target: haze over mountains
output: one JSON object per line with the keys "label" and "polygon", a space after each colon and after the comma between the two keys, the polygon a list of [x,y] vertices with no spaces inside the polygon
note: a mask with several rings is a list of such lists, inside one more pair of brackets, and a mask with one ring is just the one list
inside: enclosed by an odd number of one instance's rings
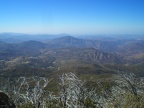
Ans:
{"label": "haze over mountains", "polygon": [[[80,73],[112,73],[117,69],[114,67],[118,66],[134,65],[143,64],[144,60],[144,38],[141,36],[134,37],[127,36],[126,38],[120,37],[108,36],[110,37],[90,37],[89,39],[85,37],[76,37],[64,35],[46,36],[47,35],[28,35],[22,34],[0,33],[0,62],[1,72],[9,73],[13,74],[14,71],[16,76],[18,73],[22,74],[26,73],[29,74],[35,71],[35,74],[46,75],[46,73],[59,72],[74,71]],[[24,73],[23,70],[27,70]]]}

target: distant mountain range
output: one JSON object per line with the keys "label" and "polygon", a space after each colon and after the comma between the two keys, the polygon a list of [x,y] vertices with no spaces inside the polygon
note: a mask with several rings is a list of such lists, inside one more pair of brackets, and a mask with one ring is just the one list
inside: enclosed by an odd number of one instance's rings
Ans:
{"label": "distant mountain range", "polygon": [[[17,71],[22,71],[21,69],[25,70],[26,68],[27,72],[29,72],[36,71],[37,74],[41,74],[37,72],[42,71],[44,75],[46,71],[51,72],[59,72],[72,71],[76,71],[81,73],[82,71],[86,73],[107,73],[111,72],[113,73],[116,69],[116,64],[119,68],[119,66],[124,65],[137,64],[144,63],[144,40],[142,37],[136,38],[122,38],[116,37],[106,38],[94,38],[92,39],[68,36],[61,36],[63,37],[58,36],[57,38],[44,38],[40,39],[36,38],[30,38],[32,37],[28,35],[20,34],[12,34],[10,36],[7,34],[0,34],[0,36],[2,35],[3,37],[0,37],[0,65],[1,69],[0,72],[6,71],[7,72]],[[20,41],[14,42],[6,42],[4,36],[12,38],[12,35],[14,35],[15,39],[21,40],[20,39],[15,37],[19,36],[27,39]],[[115,70],[113,70],[108,67],[111,67]],[[85,71],[85,68],[89,70]],[[40,38],[41,34],[39,37]]]}
{"label": "distant mountain range", "polygon": [[[40,54],[45,50],[49,49],[64,48],[84,48],[82,49],[89,48],[93,48],[98,51],[105,53],[108,53],[118,57],[116,58],[123,57],[124,59],[133,58],[137,61],[136,58],[138,58],[139,63],[141,60],[141,58],[143,62],[144,44],[144,40],[142,39],[120,39],[118,38],[117,40],[116,38],[109,40],[98,40],[82,39],[70,36],[64,36],[66,37],[61,37],[54,39],[50,39],[46,41],[43,43],[39,41],[32,40],[19,43],[8,43],[1,41],[0,42],[0,58],[17,56],[36,56]],[[89,53],[91,52],[86,52]],[[107,58],[109,57],[104,57]],[[107,55],[109,54],[105,54]]]}
{"label": "distant mountain range", "polygon": [[64,37],[59,38],[49,41],[48,43],[55,45],[55,44],[59,46],[60,47],[70,47],[85,48],[93,48],[105,51],[110,51],[116,48],[114,47],[121,43],[114,41],[95,40],[81,39],[72,37],[70,36],[66,36]]}
{"label": "distant mountain range", "polygon": [[43,34],[29,34],[15,33],[0,33],[0,40],[7,43],[19,43],[32,40],[37,41],[43,41],[52,39],[60,37],[67,35],[65,34],[59,34],[55,35]]}

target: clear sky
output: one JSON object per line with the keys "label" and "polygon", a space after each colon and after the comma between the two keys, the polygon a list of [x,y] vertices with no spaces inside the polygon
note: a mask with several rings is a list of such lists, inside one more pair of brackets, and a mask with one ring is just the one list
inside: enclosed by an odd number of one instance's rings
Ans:
{"label": "clear sky", "polygon": [[144,0],[0,0],[0,32],[6,32],[29,33],[38,33],[57,34],[61,33],[78,34],[144,34]]}

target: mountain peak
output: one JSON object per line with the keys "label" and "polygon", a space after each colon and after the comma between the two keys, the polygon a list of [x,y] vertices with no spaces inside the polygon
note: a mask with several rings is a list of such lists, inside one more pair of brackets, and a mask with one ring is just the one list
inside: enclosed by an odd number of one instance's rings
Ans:
{"label": "mountain peak", "polygon": [[61,37],[57,39],[63,39],[67,40],[72,39],[77,39],[71,36],[63,36],[65,37]]}

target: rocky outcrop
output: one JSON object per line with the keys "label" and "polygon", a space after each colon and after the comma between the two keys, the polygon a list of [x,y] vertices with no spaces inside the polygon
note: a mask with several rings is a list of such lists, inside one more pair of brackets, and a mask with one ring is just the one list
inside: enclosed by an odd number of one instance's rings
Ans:
{"label": "rocky outcrop", "polygon": [[9,97],[8,95],[1,91],[0,92],[0,108],[16,108],[16,107],[14,103]]}

